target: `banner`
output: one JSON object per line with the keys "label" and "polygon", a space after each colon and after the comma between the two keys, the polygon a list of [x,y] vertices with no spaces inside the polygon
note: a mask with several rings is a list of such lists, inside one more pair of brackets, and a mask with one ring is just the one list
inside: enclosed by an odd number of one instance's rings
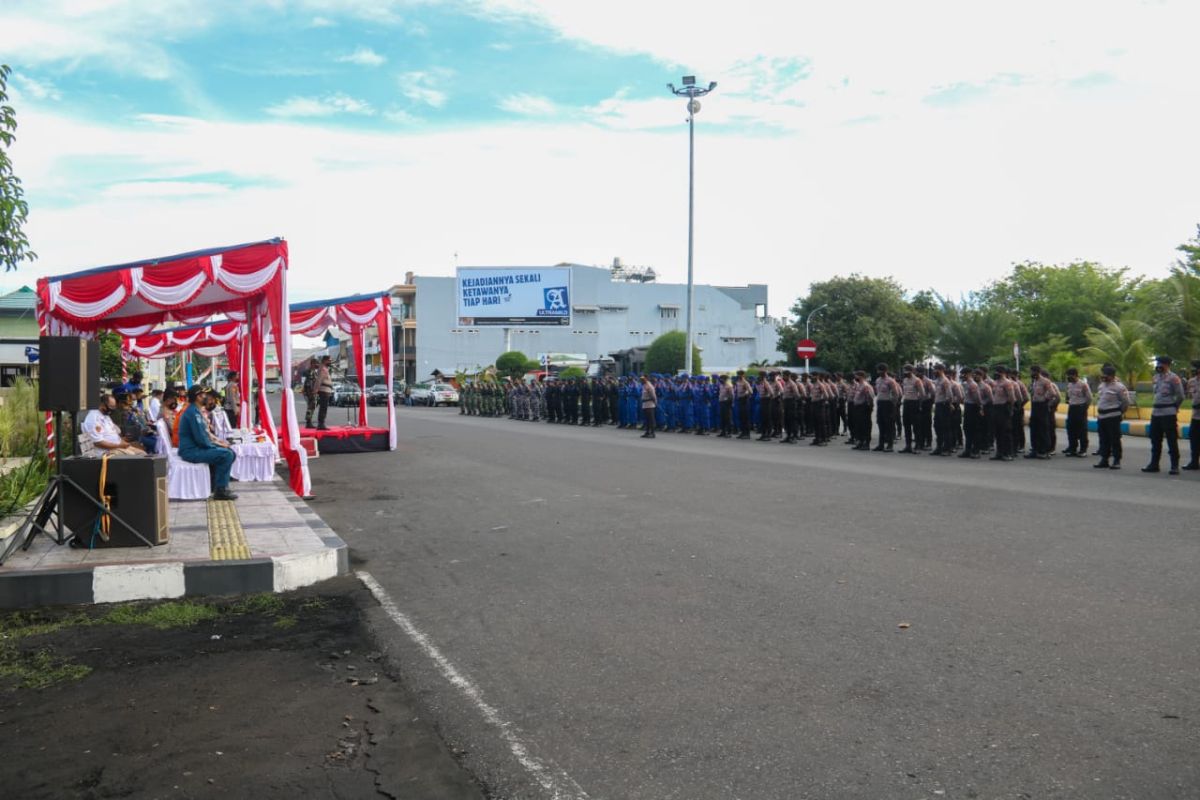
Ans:
{"label": "banner", "polygon": [[570,304],[571,284],[571,269],[567,267],[523,268],[492,268],[470,267],[457,269],[456,278],[456,297],[458,324],[465,326],[569,326],[571,322]]}

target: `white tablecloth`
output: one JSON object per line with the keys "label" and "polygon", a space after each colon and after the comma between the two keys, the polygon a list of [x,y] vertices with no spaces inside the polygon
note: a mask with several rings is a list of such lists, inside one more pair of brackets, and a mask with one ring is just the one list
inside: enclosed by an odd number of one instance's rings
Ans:
{"label": "white tablecloth", "polygon": [[275,446],[270,442],[263,443],[250,443],[232,444],[231,448],[237,455],[232,468],[232,476],[240,481],[269,481],[273,478],[276,459]]}

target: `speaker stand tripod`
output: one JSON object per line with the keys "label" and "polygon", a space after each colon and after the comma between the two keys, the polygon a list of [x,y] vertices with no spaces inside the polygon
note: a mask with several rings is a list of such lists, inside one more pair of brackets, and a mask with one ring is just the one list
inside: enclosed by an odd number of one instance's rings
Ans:
{"label": "speaker stand tripod", "polygon": [[77,482],[62,473],[61,411],[55,411],[55,473],[51,475],[47,487],[20,527],[12,536],[0,557],[1,567],[18,547],[26,552],[39,534],[48,535],[56,545],[64,545],[73,537],[81,542],[75,531],[69,534],[64,530],[63,518],[64,490],[69,486],[74,489],[100,512],[125,528],[149,547],[153,548],[153,543],[113,511],[105,508],[101,501]]}

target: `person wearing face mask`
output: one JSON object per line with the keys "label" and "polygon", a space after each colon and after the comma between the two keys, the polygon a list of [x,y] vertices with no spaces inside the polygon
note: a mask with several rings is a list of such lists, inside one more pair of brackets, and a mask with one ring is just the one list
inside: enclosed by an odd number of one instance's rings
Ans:
{"label": "person wearing face mask", "polygon": [[1177,413],[1185,398],[1183,382],[1170,368],[1173,360],[1167,356],[1157,356],[1156,361],[1156,373],[1153,383],[1153,403],[1150,428],[1151,448],[1150,463],[1141,470],[1147,473],[1160,473],[1159,463],[1162,453],[1163,438],[1167,440],[1170,462],[1169,474],[1178,476],[1180,459],[1178,443]]}
{"label": "person wearing face mask", "polygon": [[1191,364],[1192,368],[1192,376],[1187,383],[1187,393],[1192,405],[1192,417],[1189,434],[1190,456],[1189,464],[1183,466],[1183,470],[1192,471],[1200,470],[1200,428],[1197,424],[1200,420],[1197,413],[1200,409],[1200,360],[1193,360]]}
{"label": "person wearing face mask", "polygon": [[117,453],[140,454],[145,453],[140,447],[124,441],[119,425],[113,418],[118,412],[116,400],[111,394],[106,394],[101,397],[99,407],[88,412],[83,422],[82,431],[97,450]]}
{"label": "person wearing face mask", "polygon": [[876,366],[877,377],[874,386],[878,430],[880,441],[873,451],[880,452],[892,452],[896,433],[897,403],[902,393],[900,385],[889,373],[888,364],[881,363]]}
{"label": "person wearing face mask", "polygon": [[1067,385],[1068,412],[1066,423],[1068,446],[1062,453],[1069,457],[1085,457],[1088,451],[1087,416],[1093,398],[1091,390],[1086,380],[1081,380],[1077,369],[1073,367],[1066,371]]}
{"label": "person wearing face mask", "polygon": [[1099,454],[1102,460],[1093,466],[1098,469],[1120,469],[1122,454],[1121,429],[1121,420],[1126,410],[1132,403],[1127,389],[1116,377],[1116,371],[1114,366],[1106,364],[1102,368],[1102,375],[1096,397],[1099,439],[1100,441]]}

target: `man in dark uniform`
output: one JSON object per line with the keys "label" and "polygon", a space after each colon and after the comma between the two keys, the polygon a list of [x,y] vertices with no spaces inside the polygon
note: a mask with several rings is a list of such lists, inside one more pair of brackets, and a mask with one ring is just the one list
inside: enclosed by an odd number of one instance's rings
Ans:
{"label": "man in dark uniform", "polygon": [[589,379],[585,378],[580,380],[579,385],[579,397],[580,415],[579,424],[584,426],[591,425],[592,407],[592,387]]}
{"label": "man in dark uniform", "polygon": [[599,426],[605,424],[606,420],[605,417],[607,405],[607,391],[604,385],[602,378],[598,378],[593,383],[592,387],[593,407],[592,412],[593,426]]}

